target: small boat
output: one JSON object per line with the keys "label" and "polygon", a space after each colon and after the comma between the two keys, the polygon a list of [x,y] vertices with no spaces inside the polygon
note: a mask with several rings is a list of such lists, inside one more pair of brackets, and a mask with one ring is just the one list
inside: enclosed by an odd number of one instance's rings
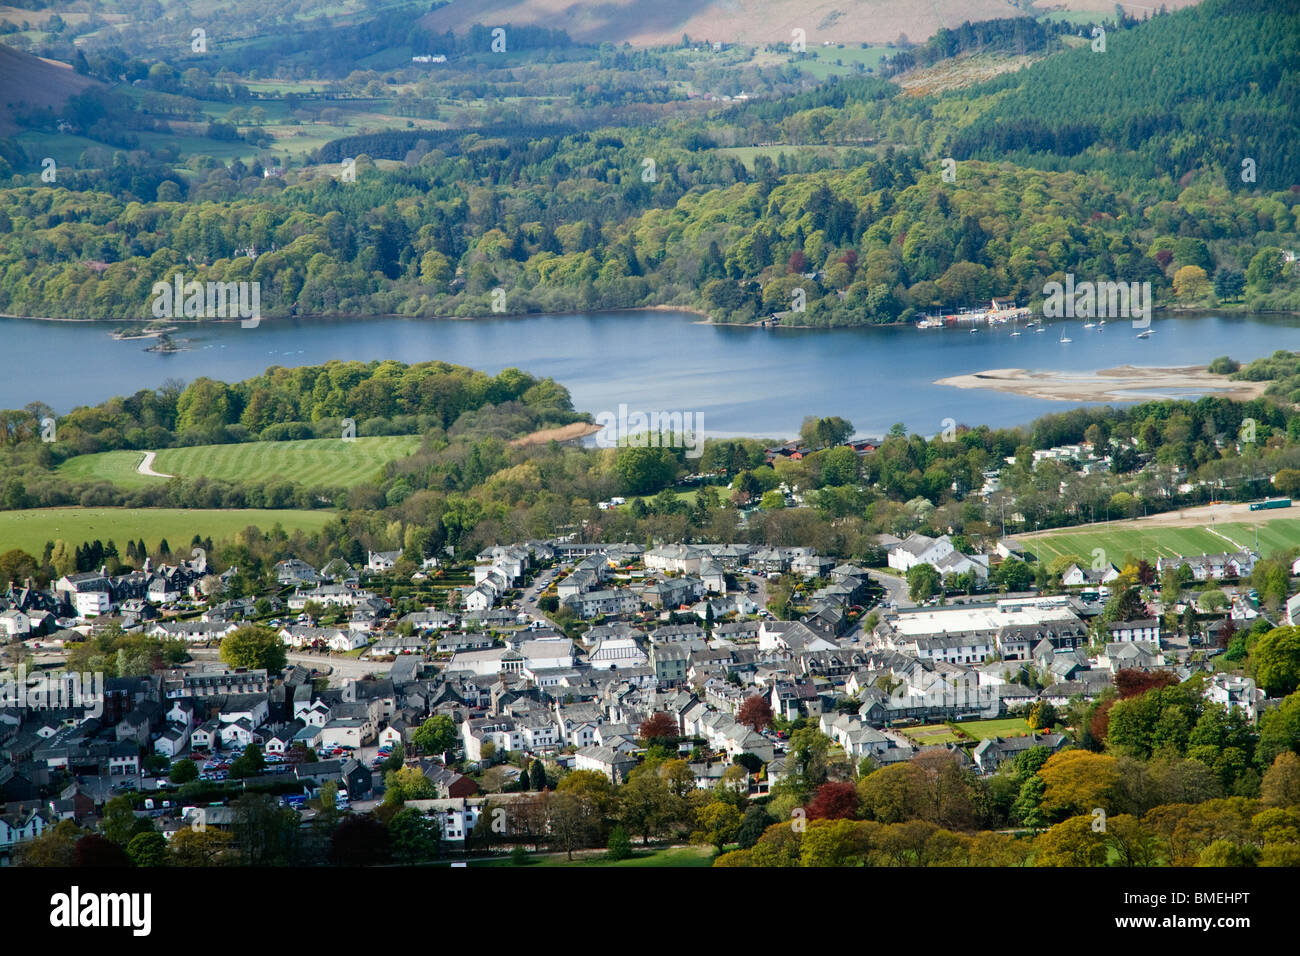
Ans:
{"label": "small boat", "polygon": [[1084,329],[1088,329],[1096,327],[1097,326],[1093,323],[1085,323],[1083,326]]}
{"label": "small boat", "polygon": [[1106,323],[1104,319],[1101,319],[1099,323],[1098,324],[1098,328],[1100,328],[1104,327]]}
{"label": "small boat", "polygon": [[1034,333],[1041,333],[1045,331],[1045,328],[1041,326],[1034,328]]}
{"label": "small boat", "polygon": [[1144,339],[1148,338],[1153,334],[1153,330],[1148,329],[1138,334],[1136,337],[1140,339]]}
{"label": "small boat", "polygon": [[1020,336],[1022,332],[1018,331],[1012,331],[1009,336],[1013,337]]}
{"label": "small boat", "polygon": [[970,329],[970,334],[974,334],[978,332],[978,329],[974,328]]}

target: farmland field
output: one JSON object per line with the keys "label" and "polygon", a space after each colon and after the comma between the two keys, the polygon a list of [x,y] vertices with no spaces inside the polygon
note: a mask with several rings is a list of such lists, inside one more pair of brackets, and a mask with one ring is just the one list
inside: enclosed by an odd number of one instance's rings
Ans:
{"label": "farmland field", "polygon": [[[314,439],[278,442],[258,442],[165,449],[158,451],[152,467],[158,473],[185,478],[202,476],[230,481],[264,481],[281,478],[304,486],[348,487],[378,478],[387,462],[410,455],[419,447],[419,436],[383,436],[344,441],[340,439]],[[102,479],[124,488],[137,488],[168,480],[142,475],[135,470],[145,454],[139,451],[115,451],[72,458],[59,467],[60,473],[71,479]]]}
{"label": "farmland field", "polygon": [[267,531],[278,522],[288,532],[300,529],[309,533],[320,529],[336,515],[331,511],[236,509],[126,509],[73,507],[0,512],[0,554],[16,547],[39,557],[47,541],[62,539],[71,546],[86,541],[114,539],[121,551],[127,539],[144,539],[147,546],[153,549],[164,537],[177,554],[188,556],[189,544],[195,534],[219,540],[253,525]]}
{"label": "farmland field", "polygon": [[1120,565],[1128,554],[1154,562],[1156,558],[1232,551],[1255,546],[1257,527],[1260,552],[1267,557],[1272,551],[1300,547],[1300,518],[1273,518],[1264,523],[1235,522],[1194,527],[1135,527],[1130,523],[1126,526],[1045,533],[1040,537],[1026,536],[1026,548],[1047,562],[1064,555],[1072,555],[1092,563],[1094,548],[1105,551],[1105,560]]}

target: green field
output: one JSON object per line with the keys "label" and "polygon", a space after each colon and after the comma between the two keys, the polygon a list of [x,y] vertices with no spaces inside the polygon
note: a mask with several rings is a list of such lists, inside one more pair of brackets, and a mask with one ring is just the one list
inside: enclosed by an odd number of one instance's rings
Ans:
{"label": "green field", "polygon": [[981,740],[996,737],[1006,737],[1025,736],[1032,732],[1027,723],[1021,718],[1006,718],[991,720],[956,722],[948,726],[952,728],[959,728],[969,737]]}
{"label": "green field", "polygon": [[765,156],[776,162],[782,153],[793,155],[800,153],[813,153],[830,156],[835,156],[852,147],[836,146],[792,144],[792,145],[721,147],[714,149],[716,153],[737,158],[752,172],[756,156]]}
{"label": "green field", "polygon": [[[635,849],[635,843],[633,856],[624,860],[613,862],[604,859],[603,853],[569,861],[565,853],[553,853],[530,855],[523,866],[566,867],[663,867],[670,868],[693,867],[711,867],[714,859],[714,850],[710,847],[699,846],[671,847],[646,851]],[[475,861],[470,863],[470,867],[512,867],[517,865],[507,858],[486,861]]]}
{"label": "green field", "polygon": [[1254,549],[1258,527],[1259,551],[1266,556],[1273,552],[1300,546],[1300,518],[1274,518],[1265,523],[1231,523],[1182,528],[1136,528],[1132,526],[1053,532],[1037,537],[1025,536],[1026,548],[1047,563],[1060,556],[1073,555],[1092,563],[1094,549],[1103,549],[1106,560],[1119,566],[1128,554],[1154,562],[1156,558],[1233,551],[1241,547]]}
{"label": "green field", "polygon": [[873,46],[863,49],[859,46],[822,46],[809,43],[806,58],[797,58],[795,64],[798,69],[823,81],[832,75],[857,75],[860,68],[878,70],[884,57],[897,52],[882,46]]}
{"label": "green field", "polygon": [[959,742],[962,738],[958,735],[948,726],[944,724],[936,724],[904,729],[900,730],[903,734],[919,746],[931,746]]}
{"label": "green field", "polygon": [[219,540],[253,525],[267,531],[278,522],[288,533],[299,529],[309,532],[317,531],[336,515],[331,511],[232,509],[125,509],[103,508],[53,508],[0,512],[0,554],[17,547],[39,558],[46,542],[63,539],[71,546],[86,541],[114,539],[121,551],[127,539],[142,539],[152,549],[165,537],[176,553],[187,555],[189,543],[195,534]]}
{"label": "green field", "polygon": [[[153,464],[154,471],[183,478],[202,476],[230,481],[264,481],[281,478],[304,486],[347,487],[379,478],[385,463],[413,454],[420,444],[419,436],[383,436],[344,441],[340,439],[318,439],[278,442],[258,442],[165,449],[159,451]],[[138,451],[115,451],[71,458],[58,469],[64,477],[80,480],[102,479],[124,488],[138,488],[168,480],[142,475],[136,470],[145,453]]]}

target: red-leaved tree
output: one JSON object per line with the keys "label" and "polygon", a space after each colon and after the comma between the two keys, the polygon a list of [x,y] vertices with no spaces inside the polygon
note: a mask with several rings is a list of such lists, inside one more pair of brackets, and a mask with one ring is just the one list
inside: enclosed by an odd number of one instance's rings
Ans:
{"label": "red-leaved tree", "polygon": [[859,807],[859,798],[856,786],[850,782],[829,781],[821,785],[805,808],[809,819],[850,819],[857,815]]}
{"label": "red-leaved tree", "polygon": [[741,724],[759,732],[772,724],[774,715],[771,705],[766,697],[757,694],[750,696],[743,701],[737,713],[737,721]]}

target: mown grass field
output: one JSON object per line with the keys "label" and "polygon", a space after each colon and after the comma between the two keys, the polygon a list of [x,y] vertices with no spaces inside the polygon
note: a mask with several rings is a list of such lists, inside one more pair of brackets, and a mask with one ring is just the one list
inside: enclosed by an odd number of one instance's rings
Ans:
{"label": "mown grass field", "polygon": [[930,746],[956,742],[962,739],[948,726],[944,724],[936,724],[904,729],[900,732],[919,746]]}
{"label": "mown grass field", "polygon": [[[231,481],[262,481],[281,479],[307,486],[347,487],[378,478],[386,463],[410,455],[419,447],[419,436],[383,436],[344,441],[340,439],[315,439],[279,442],[254,442],[158,450],[152,468],[157,472],[184,478],[203,476]],[[146,453],[138,451],[115,451],[76,457],[64,463],[59,470],[65,477],[83,480],[102,479],[124,488],[136,488],[168,480],[142,475],[136,469]]]}
{"label": "mown grass field", "polygon": [[1007,737],[1024,736],[1031,733],[1031,729],[1022,718],[1006,718],[992,720],[956,722],[949,726],[953,728],[959,728],[970,737],[981,740],[996,737]]}
{"label": "mown grass field", "polygon": [[1254,548],[1257,528],[1260,553],[1266,556],[1277,550],[1300,547],[1300,518],[1274,518],[1265,523],[1227,523],[1184,528],[1153,527],[1147,528],[1120,527],[1082,531],[1063,531],[1025,540],[1029,552],[1040,554],[1042,560],[1048,562],[1060,556],[1073,555],[1092,563],[1094,549],[1103,549],[1106,560],[1119,566],[1128,554],[1154,562],[1156,558],[1233,551],[1241,547]]}
{"label": "mown grass field", "polygon": [[195,534],[218,540],[229,537],[251,525],[268,530],[278,523],[288,532],[300,529],[308,532],[317,531],[336,515],[331,511],[233,509],[126,509],[104,508],[54,508],[0,512],[0,554],[16,547],[39,558],[46,542],[62,539],[71,546],[98,539],[105,542],[112,538],[122,551],[128,538],[143,539],[148,547],[155,548],[164,537],[175,553],[188,556],[189,544]]}

